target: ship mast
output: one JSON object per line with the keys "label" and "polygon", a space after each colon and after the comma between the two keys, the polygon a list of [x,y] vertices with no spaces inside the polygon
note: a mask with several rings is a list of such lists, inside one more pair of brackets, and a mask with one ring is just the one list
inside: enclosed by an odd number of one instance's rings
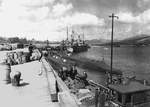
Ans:
{"label": "ship mast", "polygon": [[84,31],[83,34],[83,45],[84,43],[84,38],[85,40],[84,35]]}
{"label": "ship mast", "polygon": [[67,27],[67,42],[68,40],[68,25]]}
{"label": "ship mast", "polygon": [[80,43],[81,40],[80,35],[78,35],[78,40]]}
{"label": "ship mast", "polygon": [[74,41],[74,30],[72,30],[71,39],[71,45],[73,45]]}
{"label": "ship mast", "polygon": [[83,41],[82,39],[83,45],[85,41],[84,29],[82,26],[83,35],[82,36]]}
{"label": "ship mast", "polygon": [[49,42],[47,38],[46,45],[47,43],[47,48],[49,46]]}
{"label": "ship mast", "polygon": [[113,63],[113,39],[114,25],[114,18],[118,18],[117,19],[120,17],[114,15],[114,14],[113,12],[111,16],[108,17],[112,19],[112,26],[111,39],[111,59],[110,72],[110,83],[112,83],[112,77]]}

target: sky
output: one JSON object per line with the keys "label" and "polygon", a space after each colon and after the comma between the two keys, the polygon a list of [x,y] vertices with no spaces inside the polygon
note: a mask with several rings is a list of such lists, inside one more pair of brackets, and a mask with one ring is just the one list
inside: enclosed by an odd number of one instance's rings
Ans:
{"label": "sky", "polygon": [[150,0],[0,0],[0,36],[5,37],[19,37],[23,38],[41,40],[58,41],[62,40],[66,38],[66,30],[68,26],[70,35],[73,29],[76,34],[84,34],[86,39],[110,39],[111,31],[111,19],[108,17],[113,13],[119,17],[119,19],[115,19],[115,23],[114,36],[115,39],[122,39],[134,36],[140,34],[150,34]]}

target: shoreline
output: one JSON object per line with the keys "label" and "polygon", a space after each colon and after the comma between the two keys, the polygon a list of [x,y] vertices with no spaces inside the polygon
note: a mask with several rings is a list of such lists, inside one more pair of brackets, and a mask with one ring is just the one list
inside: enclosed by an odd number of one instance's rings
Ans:
{"label": "shoreline", "polygon": [[[99,61],[93,60],[86,58],[82,57],[78,57],[71,55],[73,56],[67,56],[61,53],[53,53],[51,57],[51,54],[49,54],[48,59],[52,60],[53,63],[58,63],[54,65],[56,65],[61,66],[59,65],[64,66],[70,67],[68,66],[76,64],[75,65],[78,67],[84,69],[86,69],[90,71],[90,70],[93,71],[104,73],[110,73],[111,71],[110,72],[110,67],[109,65],[104,62],[106,61]],[[113,71],[112,74],[115,75],[122,75],[122,71],[118,69],[114,68],[113,67]],[[55,58],[54,59],[53,56],[57,56],[57,60],[57,62]],[[61,60],[64,59],[67,61],[65,63]]]}
{"label": "shoreline", "polygon": [[[103,61],[99,61],[88,59],[89,58],[78,57],[70,56],[72,57],[64,56],[62,57],[68,60],[74,61],[77,65],[78,66],[85,69],[97,71],[105,73],[108,72],[112,72],[110,70],[110,66]],[[118,69],[114,68],[113,67],[113,71],[112,74],[121,75],[122,73],[122,71]]]}

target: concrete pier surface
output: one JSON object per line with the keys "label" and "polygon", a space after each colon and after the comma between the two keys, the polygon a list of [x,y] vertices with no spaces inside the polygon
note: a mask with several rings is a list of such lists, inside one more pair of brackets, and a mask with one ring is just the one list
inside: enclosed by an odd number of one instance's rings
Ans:
{"label": "concrete pier surface", "polygon": [[57,102],[53,102],[51,101],[51,97],[49,89],[49,84],[47,80],[46,71],[43,69],[42,62],[36,61],[32,61],[34,62],[24,63],[26,64],[15,65],[11,67],[11,71],[13,72],[17,71],[21,72],[21,78],[20,85],[19,87],[15,87],[10,84],[4,84],[1,80],[0,85],[0,106],[3,107],[59,107],[59,103]]}

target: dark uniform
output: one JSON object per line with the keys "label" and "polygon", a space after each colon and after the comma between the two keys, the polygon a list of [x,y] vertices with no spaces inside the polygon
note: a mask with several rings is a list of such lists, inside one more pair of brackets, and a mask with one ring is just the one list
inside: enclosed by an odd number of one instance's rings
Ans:
{"label": "dark uniform", "polygon": [[73,79],[74,80],[77,74],[77,70],[74,65],[71,70],[70,75],[71,79]]}
{"label": "dark uniform", "polygon": [[31,58],[33,51],[33,47],[31,43],[28,48],[29,52],[26,57],[26,62],[30,62],[31,61],[30,56]]}

